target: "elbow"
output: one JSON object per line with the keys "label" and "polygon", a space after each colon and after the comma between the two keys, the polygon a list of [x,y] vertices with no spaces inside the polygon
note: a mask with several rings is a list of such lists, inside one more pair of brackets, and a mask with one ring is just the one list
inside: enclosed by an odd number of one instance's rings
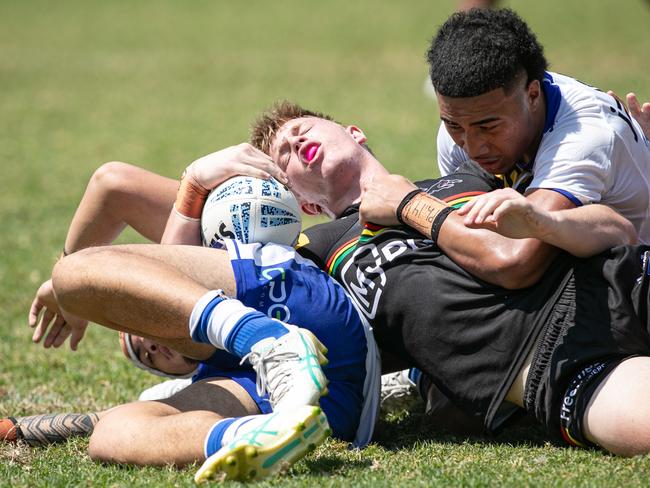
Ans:
{"label": "elbow", "polygon": [[503,288],[512,290],[526,288],[536,283],[542,276],[546,268],[545,266],[541,266],[520,253],[504,256],[500,256],[495,259],[490,268],[490,275],[494,277],[491,282]]}
{"label": "elbow", "polygon": [[636,229],[632,223],[625,218],[623,231],[621,234],[624,240],[622,245],[634,245],[639,243],[638,234]]}

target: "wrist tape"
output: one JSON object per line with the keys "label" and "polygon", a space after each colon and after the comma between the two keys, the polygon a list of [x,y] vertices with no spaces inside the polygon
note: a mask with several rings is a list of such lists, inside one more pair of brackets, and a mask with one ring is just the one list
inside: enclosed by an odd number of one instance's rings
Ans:
{"label": "wrist tape", "polygon": [[454,208],[449,206],[444,202],[418,189],[413,191],[406,195],[398,207],[397,212],[397,218],[403,224],[415,228],[423,233],[428,230],[433,241],[437,243],[438,235],[443,223]]}
{"label": "wrist tape", "polygon": [[182,215],[191,219],[200,219],[204,204],[210,192],[210,191],[196,182],[192,176],[188,175],[184,172],[181,178],[176,200],[174,206],[177,211]]}

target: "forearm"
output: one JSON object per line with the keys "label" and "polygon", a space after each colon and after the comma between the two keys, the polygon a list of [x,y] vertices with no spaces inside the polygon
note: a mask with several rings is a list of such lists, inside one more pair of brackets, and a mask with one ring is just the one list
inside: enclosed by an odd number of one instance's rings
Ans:
{"label": "forearm", "polygon": [[176,195],[176,199],[170,212],[164,232],[161,241],[162,244],[174,244],[201,245],[200,228],[200,221],[202,210],[209,193],[207,189],[196,180],[193,174],[192,168],[190,165],[183,174]]}
{"label": "forearm", "polygon": [[614,246],[634,244],[637,242],[637,234],[635,228],[629,221],[607,206],[595,204],[570,209],[544,213],[539,217],[540,221],[535,227],[536,231],[534,237],[579,257],[588,257],[599,253]]}
{"label": "forearm", "polygon": [[425,193],[418,193],[410,199],[405,198],[397,211],[400,220],[422,234],[431,237],[441,250],[464,269],[482,280],[508,288],[520,288],[534,283],[542,274],[550,262],[553,252],[551,246],[533,239],[520,240],[510,239],[490,231],[466,227],[461,216],[457,215],[445,202]]}
{"label": "forearm", "polygon": [[161,244],[174,244],[197,245],[202,245],[200,230],[200,220],[188,218],[173,209],[171,210],[163,235],[161,239]]}
{"label": "forearm", "polygon": [[462,217],[452,213],[445,221],[438,236],[438,245],[441,250],[465,270],[484,281],[502,286],[506,288],[520,288],[532,285],[541,277],[550,264],[557,251],[552,246],[537,239],[511,239],[485,229],[471,229],[465,226]]}

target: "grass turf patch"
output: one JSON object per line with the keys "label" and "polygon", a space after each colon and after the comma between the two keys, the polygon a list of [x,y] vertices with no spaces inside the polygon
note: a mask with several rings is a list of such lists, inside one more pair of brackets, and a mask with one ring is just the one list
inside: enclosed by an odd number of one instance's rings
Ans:
{"label": "grass turf patch", "polygon": [[[250,2],[100,1],[64,0],[60,2],[6,0],[0,3],[0,159],[3,181],[0,193],[0,307],[3,319],[0,346],[0,415],[24,415],[49,412],[96,410],[131,400],[155,379],[129,366],[119,352],[115,333],[91,326],[78,352],[44,350],[31,344],[25,318],[35,290],[48,275],[62,247],[66,229],[90,175],[103,161],[129,161],[174,178],[195,158],[246,139],[248,124],[259,110],[284,97],[330,113],[343,122],[357,123],[364,129],[377,156],[393,171],[416,179],[435,175],[436,105],[421,92],[426,73],[424,52],[435,29],[454,8],[455,2],[308,2]],[[284,477],[263,485],[482,486],[498,484],[565,486],[645,485],[648,478],[649,458],[619,459],[599,452],[558,448],[546,444],[539,429],[517,426],[496,438],[459,438],[430,431],[423,415],[416,413],[383,418],[376,443],[363,452],[348,451],[343,444],[329,441]],[[538,34],[553,69],[605,89],[635,90],[642,101],[650,100],[650,76],[647,69],[649,9],[643,0],[614,5],[603,0],[589,2],[551,0],[537,3],[521,1],[502,2],[518,10]],[[191,486],[193,469],[101,466],[88,459],[85,439],[41,449],[0,445],[0,486]],[[135,233],[127,232],[121,242],[139,241]]]}

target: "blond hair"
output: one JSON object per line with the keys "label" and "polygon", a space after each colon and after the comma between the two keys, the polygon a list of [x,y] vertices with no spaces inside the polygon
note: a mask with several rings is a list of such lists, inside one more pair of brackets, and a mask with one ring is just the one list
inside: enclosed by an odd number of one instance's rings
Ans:
{"label": "blond hair", "polygon": [[262,113],[251,125],[250,142],[253,146],[265,153],[270,155],[270,147],[276,136],[278,130],[287,122],[294,119],[305,117],[315,117],[336,122],[333,118],[325,114],[306,109],[298,105],[285,100],[276,103],[271,107]]}

